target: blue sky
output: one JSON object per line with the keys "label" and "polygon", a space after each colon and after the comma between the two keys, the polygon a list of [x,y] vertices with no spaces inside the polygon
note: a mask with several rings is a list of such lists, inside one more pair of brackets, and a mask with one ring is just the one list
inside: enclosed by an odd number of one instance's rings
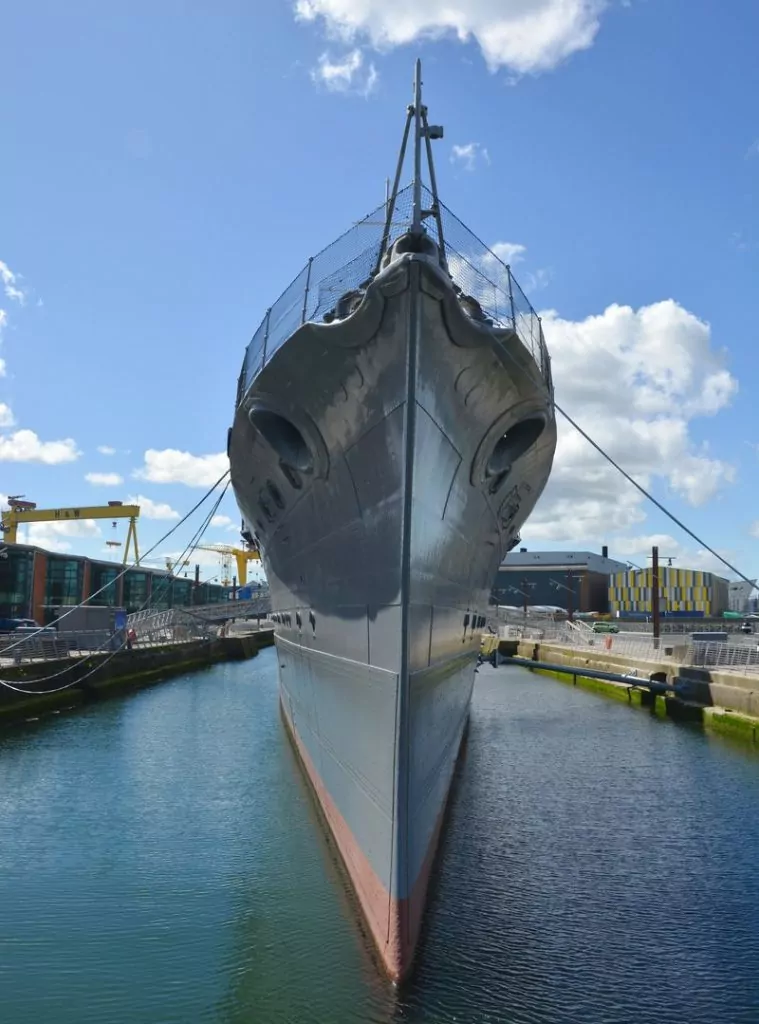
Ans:
{"label": "blue sky", "polygon": [[[200,495],[199,485],[219,475],[243,351],[264,312],[307,259],[382,200],[385,176],[393,171],[416,55],[421,55],[431,120],[445,125],[445,139],[435,144],[441,197],[488,245],[500,244],[543,317],[559,401],[682,518],[751,575],[759,574],[755,397],[758,380],[754,302],[759,264],[759,69],[755,57],[759,7],[749,0],[719,6],[705,0],[519,0],[418,0],[311,0],[211,5],[189,2],[111,4],[37,2],[5,9],[0,47],[4,86],[0,172],[0,302],[5,373],[0,380],[0,493],[25,494],[44,506],[93,504],[138,495],[155,504],[155,514],[184,513]],[[638,562],[654,538],[683,564],[712,565],[709,558],[602,466],[590,450],[563,430],[553,479],[523,536],[531,547],[601,547]],[[99,536],[70,537],[36,529],[35,540],[96,555],[112,532],[108,524]],[[139,534],[144,548],[173,523],[143,515]],[[238,533],[221,522],[207,539],[235,543]],[[124,481],[98,486],[91,474],[114,474]],[[236,525],[237,511],[230,498],[222,511]]]}

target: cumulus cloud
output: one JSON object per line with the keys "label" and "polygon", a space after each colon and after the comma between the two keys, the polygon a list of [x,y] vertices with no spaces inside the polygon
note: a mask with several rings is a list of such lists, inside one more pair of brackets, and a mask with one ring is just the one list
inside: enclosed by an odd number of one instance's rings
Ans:
{"label": "cumulus cloud", "polygon": [[106,445],[100,445],[96,447],[98,452],[99,453],[106,456],[112,456],[116,454],[116,449],[110,446]]}
{"label": "cumulus cloud", "polygon": [[27,429],[22,429],[7,435],[0,435],[0,461],[15,462],[36,462],[51,465],[75,461],[81,454],[74,440],[70,439],[55,441],[42,441],[35,432]]}
{"label": "cumulus cloud", "polygon": [[72,550],[70,539],[90,539],[102,536],[100,527],[96,521],[90,520],[69,520],[45,523],[30,523],[26,528],[26,543],[50,550],[63,552]]}
{"label": "cumulus cloud", "polygon": [[468,171],[474,171],[477,165],[483,163],[488,165],[491,163],[489,154],[487,149],[476,142],[471,142],[464,145],[453,144],[450,159],[451,163],[458,164]]}
{"label": "cumulus cloud", "polygon": [[[660,566],[666,567],[671,559],[673,567],[712,572],[727,578],[733,578],[735,574],[717,557],[707,550],[699,547],[693,542],[684,543],[667,533],[622,536],[615,539],[612,557],[628,561],[635,566],[645,568],[652,564],[651,558],[652,546],[658,546]],[[734,549],[715,547],[716,553],[735,565],[738,560],[738,555]]]}
{"label": "cumulus cloud", "polygon": [[210,524],[211,527],[224,528],[234,527],[232,519],[224,514],[217,514],[212,517]]}
{"label": "cumulus cloud", "polygon": [[9,406],[4,403],[0,403],[0,426],[5,428],[15,426],[15,418]]}
{"label": "cumulus cloud", "polygon": [[312,70],[311,74],[314,81],[324,85],[329,91],[345,93],[355,93],[367,97],[376,87],[378,80],[378,73],[373,62],[366,65],[362,51],[357,48],[347,52],[342,58],[332,59],[326,52],[320,56],[317,67]]}
{"label": "cumulus cloud", "polygon": [[159,520],[175,520],[180,518],[180,514],[167,503],[157,502],[143,495],[137,495],[128,497],[127,504],[140,506],[141,516],[148,519]]}
{"label": "cumulus cloud", "polygon": [[463,43],[472,40],[477,43],[490,70],[506,67],[517,73],[534,73],[551,69],[573,54],[591,46],[599,29],[600,16],[607,4],[606,0],[415,0],[414,4],[406,0],[295,0],[296,18],[310,22],[321,21],[329,34],[350,43],[364,39],[380,50],[412,43],[423,39],[453,36]]}
{"label": "cumulus cloud", "polygon": [[24,290],[19,286],[17,275],[10,269],[6,263],[0,260],[0,279],[6,297],[23,305],[26,296]]}
{"label": "cumulus cloud", "polygon": [[114,487],[123,483],[123,477],[117,473],[106,473],[90,472],[85,475],[85,480],[89,483],[95,486],[105,486]]}
{"label": "cumulus cloud", "polygon": [[225,453],[196,456],[188,452],[172,449],[157,450],[149,449],[144,452],[144,465],[134,473],[134,477],[156,483],[181,483],[188,486],[207,487],[216,482],[229,467],[228,459]]}
{"label": "cumulus cloud", "polygon": [[[195,549],[189,556],[184,550],[168,551],[158,556],[164,566],[167,560],[172,562],[174,572],[178,576],[186,574],[190,578],[193,574],[195,565],[200,565],[202,569],[209,570],[213,568],[218,572],[221,567],[221,554],[211,551]],[[178,561],[182,555],[188,564],[180,566]],[[205,571],[203,578],[208,578],[214,574]]]}
{"label": "cumulus cloud", "polygon": [[[724,365],[724,355],[712,347],[710,326],[671,299],[634,310],[630,306],[611,305],[601,314],[578,322],[562,319],[553,310],[543,314],[543,325],[552,363],[557,401],[616,461],[647,489],[658,482],[693,506],[705,504],[736,477],[733,465],[713,456],[707,445],[695,443],[690,426],[695,417],[712,416],[730,404],[739,384]],[[629,484],[559,415],[556,459],[548,486],[523,532],[523,539],[534,542],[599,544],[613,534],[630,532],[646,520],[645,498]]]}
{"label": "cumulus cloud", "polygon": [[522,261],[526,252],[526,247],[521,244],[504,241],[497,241],[491,247],[491,251],[504,265],[512,265]]}

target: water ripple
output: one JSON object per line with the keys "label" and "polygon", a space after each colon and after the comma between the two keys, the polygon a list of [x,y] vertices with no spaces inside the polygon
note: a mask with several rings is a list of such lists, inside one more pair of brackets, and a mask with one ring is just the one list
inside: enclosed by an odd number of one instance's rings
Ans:
{"label": "water ripple", "polygon": [[274,653],[268,650],[255,660],[183,677],[133,696],[42,719],[0,737],[0,1000],[8,1024],[120,1024],[354,1024],[757,1024],[759,1020],[759,759],[691,731],[517,670],[480,671],[465,758],[460,767],[415,976],[399,992],[383,981],[355,921],[355,905],[321,835],[313,805],[283,732],[277,709]]}

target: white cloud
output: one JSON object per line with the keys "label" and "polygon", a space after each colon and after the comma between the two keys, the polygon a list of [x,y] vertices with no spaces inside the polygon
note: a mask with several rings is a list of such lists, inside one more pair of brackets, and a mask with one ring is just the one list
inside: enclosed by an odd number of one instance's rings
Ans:
{"label": "white cloud", "polygon": [[[650,534],[616,538],[610,555],[623,561],[628,560],[641,568],[650,567],[652,563],[651,555],[653,545],[659,548],[659,565],[666,568],[671,558],[673,568],[692,569],[715,573],[729,579],[735,576],[715,555],[705,549],[696,547],[691,543],[680,542],[670,534]],[[733,564],[740,561],[734,550],[717,547],[714,551]]]}
{"label": "white cloud", "polygon": [[106,445],[101,445],[97,447],[98,454],[99,453],[106,456],[112,456],[116,454],[116,449],[110,446]]}
{"label": "white cloud", "polygon": [[[634,311],[630,306],[611,305],[600,315],[576,322],[561,319],[553,310],[543,314],[543,325],[552,363],[557,402],[635,479],[649,489],[657,481],[692,505],[704,505],[736,477],[733,465],[713,456],[706,444],[698,445],[690,434],[693,417],[713,415],[730,403],[739,386],[723,364],[723,355],[712,348],[710,326],[670,299]],[[646,520],[646,501],[558,414],[558,442],[553,471],[545,492],[522,532],[525,541],[600,544],[618,532],[626,533]]]}
{"label": "white cloud", "polygon": [[15,426],[15,418],[9,406],[4,403],[0,403],[0,426],[5,428]]}
{"label": "white cloud", "polygon": [[172,508],[169,504],[155,501],[142,495],[130,496],[127,500],[127,504],[140,506],[141,516],[148,519],[161,520],[173,520],[181,518],[179,513]]}
{"label": "white cloud", "polygon": [[336,60],[332,60],[328,54],[324,53],[319,57],[318,66],[312,70],[311,74],[314,81],[324,85],[330,92],[355,93],[367,97],[377,85],[379,75],[374,64],[365,65],[363,54],[360,49],[355,49]]}
{"label": "white cloud", "polygon": [[91,484],[97,486],[105,486],[114,487],[123,483],[123,477],[117,473],[106,473],[90,472],[85,475],[85,480]]}
{"label": "white cloud", "polygon": [[81,539],[90,539],[102,536],[100,527],[96,521],[90,520],[69,520],[45,523],[31,523],[25,528],[26,543],[55,551],[66,551],[73,550],[68,538]]}
{"label": "white cloud", "polygon": [[215,483],[229,467],[228,459],[225,453],[196,456],[190,453],[174,449],[155,450],[149,449],[144,452],[144,465],[134,473],[134,477],[156,483],[180,483],[190,486],[207,487]]}
{"label": "white cloud", "polygon": [[487,149],[476,142],[471,142],[464,145],[453,144],[450,161],[455,164],[460,164],[466,171],[473,171],[478,163],[484,163],[488,165],[491,163],[489,154]]}
{"label": "white cloud", "polygon": [[24,291],[18,285],[18,279],[16,274],[10,270],[7,264],[0,260],[0,277],[5,295],[12,300],[17,301],[23,305],[26,296]]}
{"label": "white cloud", "polygon": [[81,454],[74,440],[68,439],[57,441],[41,441],[35,432],[27,429],[21,429],[9,435],[0,435],[0,461],[17,462],[37,462],[50,465],[75,461]]}
{"label": "white cloud", "polygon": [[379,50],[409,44],[423,39],[454,35],[462,43],[474,40],[479,46],[489,69],[507,67],[518,73],[539,72],[553,68],[574,53],[591,47],[599,28],[599,16],[607,5],[606,0],[413,0],[295,0],[296,18],[311,22],[321,19],[328,33],[347,42],[366,39]]}
{"label": "white cloud", "polygon": [[[221,572],[221,555],[217,552],[196,549],[190,555],[182,550],[165,552],[157,557],[165,567],[165,560],[170,559],[175,566],[174,570],[177,576],[187,574],[189,578],[193,577],[195,564],[200,565],[202,569],[209,570],[214,569],[215,573],[208,571],[201,573],[201,579],[206,579]],[[180,568],[176,563],[182,554],[189,564]]]}
{"label": "white cloud", "polygon": [[224,514],[217,514],[212,517],[210,524],[211,527],[225,528],[234,527],[232,519]]}
{"label": "white cloud", "polygon": [[491,251],[503,264],[512,265],[522,261],[527,248],[521,244],[504,241],[497,241],[491,247]]}

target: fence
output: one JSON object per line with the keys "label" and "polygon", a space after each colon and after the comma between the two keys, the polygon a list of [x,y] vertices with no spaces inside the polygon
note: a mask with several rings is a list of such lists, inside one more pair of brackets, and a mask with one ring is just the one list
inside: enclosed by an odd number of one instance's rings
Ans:
{"label": "fence", "polygon": [[[310,260],[267,312],[247,348],[238,384],[237,403],[241,401],[253,381],[274,354],[298,327],[308,321],[320,321],[334,309],[339,298],[348,292],[368,286],[377,268],[385,229],[386,209],[384,203]],[[533,359],[543,378],[551,386],[550,363],[539,318],[506,265],[449,210],[440,203],[446,261],[453,281],[464,293],[476,299],[494,326],[513,329]],[[410,229],[412,222],[413,188],[410,184],[398,193],[389,234],[388,246]],[[430,237],[439,244],[438,230],[434,217],[428,223]],[[423,187],[423,200],[428,208],[432,203],[432,194]]]}
{"label": "fence", "polygon": [[642,634],[581,633],[565,629],[563,643],[568,646],[583,646],[645,661],[665,661],[670,659],[681,665],[759,671],[759,646],[755,644],[734,644],[711,641],[694,641],[680,634],[669,634],[656,641],[652,635]]}
{"label": "fence", "polygon": [[[54,660],[83,657],[98,653],[107,654],[121,649],[127,645],[126,631],[120,630],[113,631],[104,629],[57,634],[53,628],[25,636],[13,632],[0,634],[0,661],[5,664],[19,664],[44,660]],[[148,647],[208,638],[216,633],[215,629],[202,621],[185,616],[174,621],[166,620],[161,622],[146,620],[137,632],[136,647]],[[170,613],[156,613],[165,616]]]}

